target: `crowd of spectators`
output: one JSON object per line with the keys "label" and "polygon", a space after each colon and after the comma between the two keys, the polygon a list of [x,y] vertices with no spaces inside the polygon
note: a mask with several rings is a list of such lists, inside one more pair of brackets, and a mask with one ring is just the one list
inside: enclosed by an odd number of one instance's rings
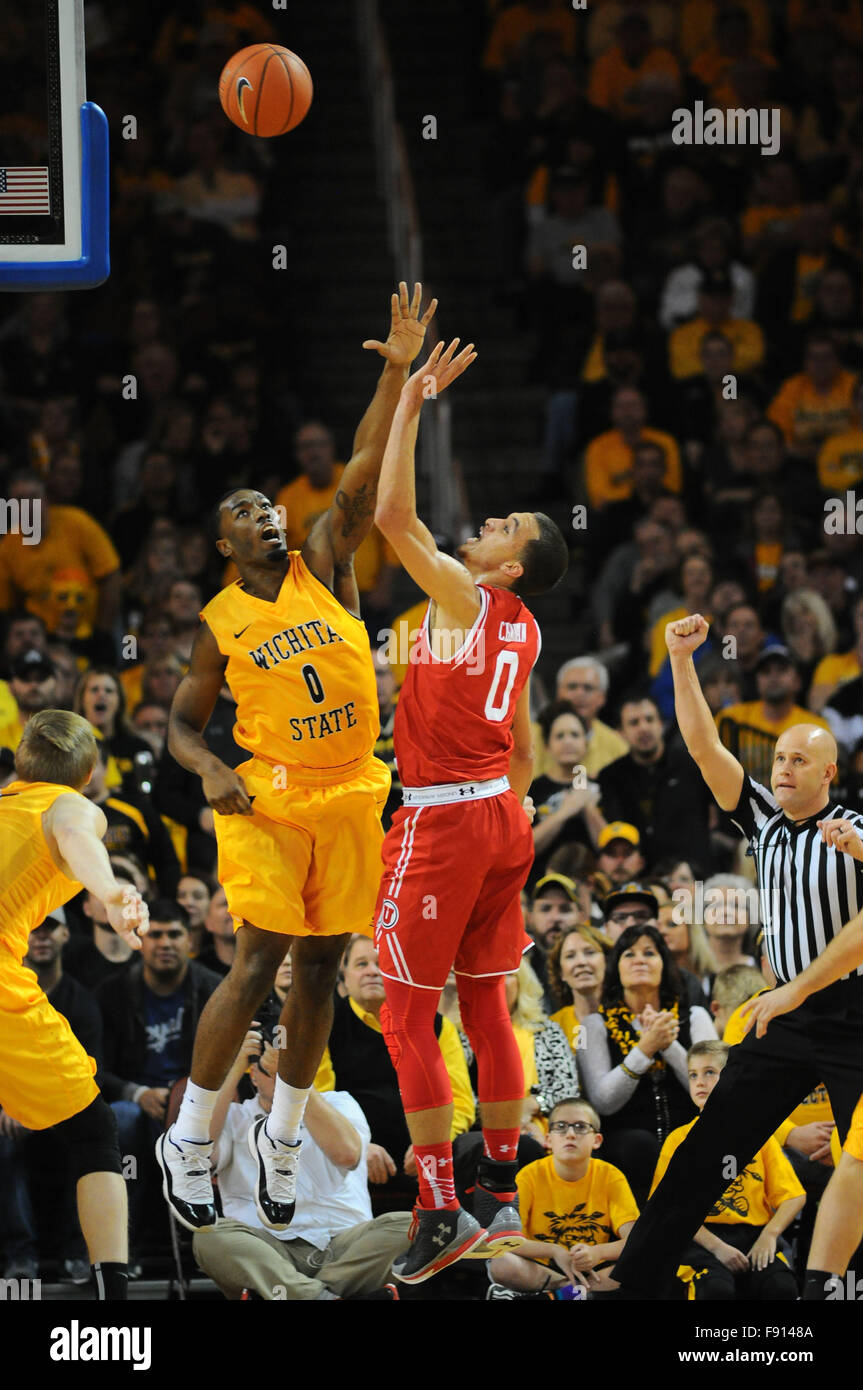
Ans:
{"label": "crowd of spectators", "polygon": [[[717,811],[676,730],[664,632],[667,621],[700,610],[711,631],[695,662],[722,737],[754,776],[767,781],[773,739],[800,719],[829,725],[839,742],[843,802],[863,806],[863,507],[863,325],[863,19],[845,0],[594,1],[578,12],[565,0],[481,0],[486,35],[477,74],[489,134],[484,187],[499,231],[500,289],[536,346],[529,379],[544,388],[546,452],[535,500],[584,508],[572,535],[581,637],[557,673],[542,660],[534,682],[536,857],[523,905],[533,949],[509,984],[511,1013],[525,1064],[525,1107],[520,1154],[525,1212],[536,1189],[565,1205],[593,1171],[609,1204],[603,1233],[561,1221],[531,1238],[566,1250],[601,1245],[606,1263],[650,1189],[669,1136],[696,1117],[694,1072],[721,1068],[722,1055],[689,1049],[734,1036],[734,1011],[763,985],[751,873],[733,825]],[[138,110],[138,137],[113,149],[113,277],[92,297],[49,292],[9,298],[0,311],[0,472],[4,501],[41,508],[39,544],[11,531],[0,538],[0,786],[14,779],[14,753],[27,717],[45,707],[76,709],[90,721],[103,754],[87,793],[104,808],[114,870],[150,898],[153,927],[139,959],[108,929],[103,905],[82,893],[34,932],[27,961],[95,1058],[133,1171],[133,1264],[167,1241],[151,1146],[188,1067],[197,1014],[233,960],[233,925],[217,881],[213,816],[199,785],[165,750],[168,717],[205,601],[234,575],[219,563],[201,517],[228,485],[255,485],[282,506],[290,545],[299,545],[335,493],[344,459],[247,250],[285,215],[275,155],[234,132],[212,107],[211,73],[236,47],[277,37],[265,5],[153,2],[143,13],[90,4],[90,80],[109,110]],[[223,1250],[200,1236],[194,1254],[230,1298],[284,1285],[292,1298],[367,1296],[384,1281],[417,1186],[409,1139],[379,1021],[384,986],[370,942],[348,947],[332,1037],[317,1080],[324,1108],[310,1109],[315,1208],[291,1245],[256,1231],[242,1158],[247,1128],[267,1107],[266,1038],[291,981],[288,959],[226,1086],[218,1147],[229,1225]],[[0,1113],[0,1267],[32,1274],[47,1257],[67,1279],[86,1280],[70,1191],[49,1178],[44,1140]],[[815,1206],[837,1152],[823,1087],[788,1122],[769,1157],[779,1207],[800,1195],[779,1160],[792,1166],[809,1201],[784,1224],[800,1268]],[[452,982],[443,993],[437,1028],[456,1097],[453,1125],[459,1191],[469,1200],[478,1151],[474,1065]],[[781,147],[678,145],[672,138],[672,112],[697,102],[778,110]],[[396,558],[375,531],[356,560],[369,635],[420,616],[421,604],[401,615]],[[546,1294],[602,1260],[546,1262],[500,1267],[502,1296]],[[393,718],[406,665],[377,653],[381,755],[393,769]],[[205,736],[218,757],[237,765],[232,696],[225,686]],[[681,916],[674,904],[700,887],[725,897],[727,912]],[[697,1296],[728,1296],[722,1261],[688,1284]],[[368,1263],[368,1279],[344,1277],[351,1237]],[[9,131],[27,155],[27,122]]]}

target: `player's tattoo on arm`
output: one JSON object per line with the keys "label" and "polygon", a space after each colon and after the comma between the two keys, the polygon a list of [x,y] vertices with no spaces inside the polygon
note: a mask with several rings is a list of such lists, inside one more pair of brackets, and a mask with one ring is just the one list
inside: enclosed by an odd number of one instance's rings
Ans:
{"label": "player's tattoo on arm", "polygon": [[358,485],[351,495],[340,489],[336,494],[335,503],[344,515],[340,529],[343,538],[348,539],[364,526],[375,510],[377,490],[375,484],[367,481]]}

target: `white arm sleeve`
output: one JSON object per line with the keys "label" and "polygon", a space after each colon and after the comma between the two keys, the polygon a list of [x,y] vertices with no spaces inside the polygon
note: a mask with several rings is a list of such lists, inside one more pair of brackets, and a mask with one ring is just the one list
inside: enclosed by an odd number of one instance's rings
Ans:
{"label": "white arm sleeve", "polygon": [[639,1075],[634,1078],[612,1063],[605,1024],[600,1014],[591,1014],[584,1023],[585,1043],[576,1053],[583,1086],[588,1098],[600,1114],[613,1114],[620,1110],[633,1095],[643,1074],[649,1070],[653,1062],[636,1046],[625,1059],[627,1067]]}

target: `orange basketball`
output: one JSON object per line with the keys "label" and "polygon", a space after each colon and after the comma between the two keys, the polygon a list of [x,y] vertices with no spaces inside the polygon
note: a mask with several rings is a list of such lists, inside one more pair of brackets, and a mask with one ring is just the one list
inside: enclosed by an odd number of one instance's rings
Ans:
{"label": "orange basketball", "polygon": [[219,83],[219,98],[223,109],[230,120],[246,133],[265,138],[281,135],[293,129],[304,119],[311,105],[313,94],[312,78],[306,65],[296,54],[284,47],[261,42],[247,47],[232,55],[222,71]]}

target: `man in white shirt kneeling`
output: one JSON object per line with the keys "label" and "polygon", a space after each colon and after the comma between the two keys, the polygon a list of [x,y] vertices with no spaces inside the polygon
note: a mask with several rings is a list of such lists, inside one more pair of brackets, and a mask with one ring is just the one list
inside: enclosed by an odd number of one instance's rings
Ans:
{"label": "man in white shirt kneeling", "polygon": [[[304,1160],[299,1168],[296,1211],[291,1224],[281,1232],[264,1227],[254,1202],[258,1168],[247,1141],[252,1126],[270,1112],[278,1054],[269,1044],[263,1046],[254,1024],[218,1096],[210,1129],[224,1217],[213,1228],[196,1233],[193,1246],[196,1261],[232,1301],[248,1296],[265,1300],[323,1301],[348,1298],[367,1299],[398,1297],[390,1281],[392,1261],[407,1248],[411,1213],[393,1212],[372,1219],[365,1158],[371,1133],[361,1108],[348,1092],[310,1093],[301,1133]],[[258,1095],[239,1104],[233,1100],[237,1086],[251,1058],[251,1079]]]}

